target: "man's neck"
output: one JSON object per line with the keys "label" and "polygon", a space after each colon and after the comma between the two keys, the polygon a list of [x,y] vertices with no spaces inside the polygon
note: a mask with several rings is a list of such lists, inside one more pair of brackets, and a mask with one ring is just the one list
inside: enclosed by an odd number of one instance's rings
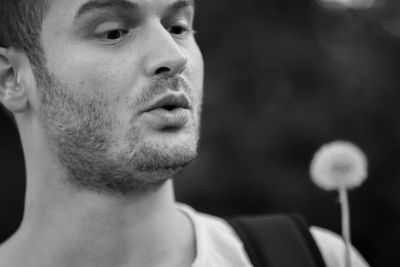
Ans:
{"label": "man's neck", "polygon": [[156,190],[138,196],[124,197],[113,197],[84,192],[64,192],[54,195],[56,191],[52,190],[49,196],[44,196],[40,199],[31,199],[28,193],[24,220],[18,232],[4,247],[3,255],[0,250],[0,256],[8,254],[9,258],[16,262],[11,266],[56,266],[60,267],[67,266],[103,267],[148,266],[189,266],[195,256],[194,236],[192,226],[188,218],[177,210],[174,200],[172,182],[168,181]]}

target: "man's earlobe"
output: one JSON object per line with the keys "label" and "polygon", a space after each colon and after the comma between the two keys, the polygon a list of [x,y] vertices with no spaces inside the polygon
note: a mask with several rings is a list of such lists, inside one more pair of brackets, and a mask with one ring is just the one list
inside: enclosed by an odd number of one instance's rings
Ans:
{"label": "man's earlobe", "polygon": [[17,56],[15,52],[10,51],[10,49],[0,48],[0,101],[10,112],[14,113],[18,113],[24,111],[28,105],[28,101],[26,89],[19,76],[19,67],[13,57]]}

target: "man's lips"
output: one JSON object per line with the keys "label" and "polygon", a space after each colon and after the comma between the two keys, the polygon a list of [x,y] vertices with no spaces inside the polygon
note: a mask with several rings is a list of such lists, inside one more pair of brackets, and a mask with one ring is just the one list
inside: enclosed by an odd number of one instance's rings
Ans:
{"label": "man's lips", "polygon": [[158,109],[164,109],[168,111],[172,111],[177,108],[190,109],[190,102],[188,98],[185,95],[181,94],[178,95],[174,94],[170,94],[166,96],[165,96],[160,99],[156,100],[154,103],[150,104],[150,106],[143,111],[147,112]]}
{"label": "man's lips", "polygon": [[189,122],[191,115],[191,107],[189,99],[183,94],[169,94],[157,100],[144,110],[143,115],[146,120],[152,128],[157,130],[172,129],[179,129],[185,126]]}

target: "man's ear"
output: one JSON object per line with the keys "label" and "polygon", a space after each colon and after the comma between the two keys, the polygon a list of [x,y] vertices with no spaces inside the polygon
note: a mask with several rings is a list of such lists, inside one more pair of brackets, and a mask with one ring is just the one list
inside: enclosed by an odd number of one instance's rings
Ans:
{"label": "man's ear", "polygon": [[28,95],[26,85],[23,81],[23,77],[20,77],[23,75],[21,63],[25,61],[20,59],[24,54],[13,49],[9,49],[0,47],[0,101],[4,106],[8,110],[13,113],[19,113],[24,111],[28,106]]}

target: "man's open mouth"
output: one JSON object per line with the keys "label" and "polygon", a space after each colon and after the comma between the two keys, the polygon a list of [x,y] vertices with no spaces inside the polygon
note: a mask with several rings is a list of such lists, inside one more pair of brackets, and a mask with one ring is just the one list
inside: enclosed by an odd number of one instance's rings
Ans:
{"label": "man's open mouth", "polygon": [[188,109],[190,108],[190,103],[188,98],[184,95],[180,94],[181,95],[170,94],[158,100],[148,108],[144,111],[146,112],[150,112],[148,111],[159,109],[163,109],[168,111],[172,111],[179,108]]}
{"label": "man's open mouth", "polygon": [[189,99],[186,95],[182,94],[169,94],[159,99],[154,101],[149,107],[144,110],[143,114],[151,128],[164,131],[167,130],[178,130],[184,128],[189,122],[191,118],[191,105]]}

